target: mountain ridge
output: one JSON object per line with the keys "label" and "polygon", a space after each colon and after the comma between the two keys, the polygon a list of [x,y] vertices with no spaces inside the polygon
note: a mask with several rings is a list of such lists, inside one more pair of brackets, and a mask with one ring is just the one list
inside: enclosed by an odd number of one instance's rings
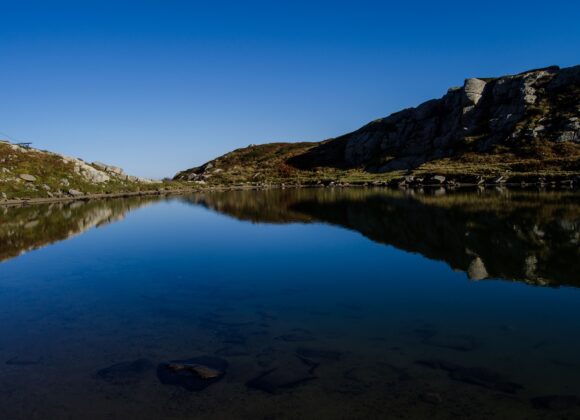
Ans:
{"label": "mountain ridge", "polygon": [[199,166],[177,173],[174,179],[207,183],[256,182],[281,182],[288,180],[326,178],[347,179],[385,179],[412,174],[433,176],[438,173],[457,176],[520,176],[524,178],[543,176],[577,177],[580,173],[580,66],[564,68],[551,66],[508,76],[466,79],[462,87],[451,88],[441,98],[429,100],[413,108],[408,108],[375,120],[354,131],[338,137],[314,143],[268,143],[235,150]]}

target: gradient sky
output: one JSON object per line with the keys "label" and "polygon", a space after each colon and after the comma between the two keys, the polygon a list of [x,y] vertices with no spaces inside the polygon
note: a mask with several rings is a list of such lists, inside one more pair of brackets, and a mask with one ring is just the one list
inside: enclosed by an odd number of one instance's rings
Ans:
{"label": "gradient sky", "polygon": [[402,1],[392,5],[385,1],[204,1],[90,1],[0,1],[0,137],[33,142],[35,147],[121,166],[132,174],[159,178],[199,164],[235,148],[272,141],[316,141],[349,132],[371,120],[444,94],[448,87],[461,85],[466,77],[503,75],[554,64],[565,66],[580,64],[580,3],[576,1]]}

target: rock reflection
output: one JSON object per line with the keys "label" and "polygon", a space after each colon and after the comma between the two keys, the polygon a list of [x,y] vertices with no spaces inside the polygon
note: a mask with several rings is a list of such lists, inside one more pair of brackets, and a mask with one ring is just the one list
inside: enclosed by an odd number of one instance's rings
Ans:
{"label": "rock reflection", "polygon": [[394,246],[402,250],[419,253],[431,259],[445,261],[454,269],[464,271],[471,280],[494,278],[521,281],[531,284],[555,286],[564,285],[580,286],[580,195],[573,192],[540,192],[496,190],[453,191],[442,194],[438,191],[396,191],[384,189],[300,189],[253,191],[212,192],[186,197],[187,202],[207,207],[242,220],[271,223],[312,222],[325,222],[356,230],[374,241]]}
{"label": "rock reflection", "polygon": [[103,200],[66,202],[16,207],[0,207],[0,261],[4,261],[18,256],[24,253],[82,233],[92,228],[97,227],[123,219],[128,212],[158,200],[158,197],[137,197],[131,198]]}

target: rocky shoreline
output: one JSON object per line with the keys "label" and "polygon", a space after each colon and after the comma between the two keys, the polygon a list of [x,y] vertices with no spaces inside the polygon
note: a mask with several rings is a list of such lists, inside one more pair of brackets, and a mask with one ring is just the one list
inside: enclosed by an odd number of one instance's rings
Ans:
{"label": "rocky shoreline", "polygon": [[30,198],[24,198],[0,200],[0,207],[30,205],[63,202],[98,200],[103,199],[137,197],[141,196],[180,195],[195,193],[244,190],[262,190],[291,188],[296,189],[327,188],[380,188],[421,191],[427,189],[439,194],[448,190],[471,189],[503,188],[517,190],[525,190],[530,189],[540,191],[578,191],[580,186],[580,179],[568,179],[512,182],[506,179],[493,178],[476,182],[459,182],[453,179],[446,180],[444,176],[436,176],[431,179],[416,178],[411,175],[403,178],[386,181],[379,181],[359,183],[350,183],[330,181],[326,181],[303,183],[295,183],[291,182],[276,184],[221,185],[173,189],[169,188],[162,188],[154,190],[132,191],[111,193],[89,194],[54,197]]}

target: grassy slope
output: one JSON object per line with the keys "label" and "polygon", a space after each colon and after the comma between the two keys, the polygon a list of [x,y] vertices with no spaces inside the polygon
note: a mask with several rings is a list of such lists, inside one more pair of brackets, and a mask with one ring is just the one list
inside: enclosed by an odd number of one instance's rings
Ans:
{"label": "grassy slope", "polygon": [[[15,150],[8,144],[0,142],[0,196],[3,192],[6,198],[10,199],[17,198],[44,198],[52,196],[66,195],[70,189],[78,190],[86,194],[131,192],[158,189],[162,183],[144,184],[112,177],[110,181],[102,183],[91,183],[74,171],[74,164],[65,162],[60,155],[33,149],[25,150],[19,148]],[[29,182],[20,179],[19,174],[27,174],[35,176],[37,181]],[[175,187],[182,185],[173,181],[170,185]]]}
{"label": "grassy slope", "polygon": [[362,182],[368,182],[378,179],[390,179],[402,174],[402,172],[395,172],[377,175],[366,172],[361,169],[349,169],[326,167],[321,166],[310,170],[303,170],[293,164],[292,159],[298,157],[320,145],[320,143],[299,142],[301,143],[272,143],[251,146],[233,151],[210,162],[215,168],[202,170],[202,167],[189,169],[176,175],[176,180],[190,173],[202,173],[206,176],[205,181],[212,185],[251,183],[268,184],[295,183],[310,183],[335,181],[355,183]]}
{"label": "grassy slope", "polygon": [[179,173],[176,178],[191,172],[206,174],[205,181],[212,185],[225,184],[238,184],[247,182],[272,184],[289,183],[310,183],[334,181],[340,183],[363,183],[377,181],[388,181],[399,178],[410,173],[419,176],[440,174],[457,178],[479,175],[490,177],[501,175],[507,175],[514,179],[529,179],[540,176],[559,178],[570,178],[580,175],[580,144],[564,143],[550,145],[538,142],[537,144],[521,148],[518,153],[508,150],[497,149],[492,153],[481,154],[475,153],[465,153],[457,157],[440,159],[428,162],[411,171],[393,171],[385,173],[370,173],[361,168],[344,168],[328,166],[321,166],[303,169],[292,163],[302,155],[316,147],[320,143],[275,143],[253,146],[233,151],[211,162],[214,167],[205,171],[200,168],[195,168]]}

